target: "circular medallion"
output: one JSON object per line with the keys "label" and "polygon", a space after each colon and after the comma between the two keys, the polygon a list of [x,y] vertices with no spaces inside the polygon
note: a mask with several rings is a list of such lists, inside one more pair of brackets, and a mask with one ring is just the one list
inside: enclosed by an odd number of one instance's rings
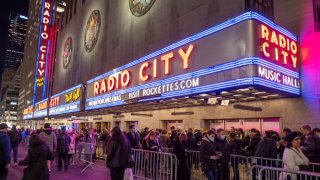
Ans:
{"label": "circular medallion", "polygon": [[101,20],[100,13],[98,10],[94,10],[91,14],[87,22],[85,32],[84,41],[85,49],[87,52],[91,52],[94,48],[98,40],[101,24]]}
{"label": "circular medallion", "polygon": [[63,68],[66,69],[67,69],[67,68],[70,63],[72,56],[72,38],[70,37],[69,36],[65,42],[64,46],[63,59]]}
{"label": "circular medallion", "polygon": [[129,0],[129,6],[131,11],[133,15],[138,17],[142,16],[150,10],[152,6],[155,2],[157,0]]}

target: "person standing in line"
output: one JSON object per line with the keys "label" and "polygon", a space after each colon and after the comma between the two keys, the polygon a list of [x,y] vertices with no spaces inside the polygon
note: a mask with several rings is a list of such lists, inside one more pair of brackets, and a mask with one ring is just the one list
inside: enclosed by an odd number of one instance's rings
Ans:
{"label": "person standing in line", "polygon": [[109,169],[110,167],[111,175],[111,179],[114,180],[123,180],[125,170],[128,165],[128,161],[130,152],[131,151],[129,143],[125,135],[124,135],[119,127],[114,127],[111,132],[112,134],[108,147],[106,164]]}
{"label": "person standing in line", "polygon": [[66,131],[65,127],[62,127],[61,132],[58,137],[57,144],[58,162],[58,170],[61,171],[62,167],[62,162],[63,160],[65,170],[68,170],[68,165],[69,167],[68,160],[68,154],[70,146],[71,139],[67,132]]}
{"label": "person standing in line", "polygon": [[137,132],[136,133],[136,129],[135,125],[130,125],[129,132],[127,133],[127,137],[130,143],[130,147],[134,149],[139,149],[140,147],[140,141],[139,137],[140,138]]}
{"label": "person standing in line", "polygon": [[239,175],[239,167],[238,169],[239,162],[239,158],[237,156],[241,154],[241,147],[242,143],[240,139],[238,138],[236,133],[230,133],[230,144],[229,149],[230,147],[230,154],[235,155],[230,157],[231,162],[231,166],[233,169],[233,175],[232,180],[239,180],[240,176]]}
{"label": "person standing in line", "polygon": [[69,131],[70,143],[68,155],[68,165],[72,164],[71,163],[70,161],[72,157],[74,163],[75,158],[74,160],[74,158],[76,150],[75,148],[76,144],[75,145],[76,134],[71,131],[70,133]]}
{"label": "person standing in line", "polygon": [[92,128],[90,128],[88,134],[87,133],[85,140],[86,138],[85,142],[88,143],[92,144],[90,145],[92,146],[85,146],[85,153],[87,157],[86,158],[87,161],[90,161],[89,154],[91,154],[92,162],[94,161],[95,152],[96,146],[96,138],[94,133],[94,129]]}
{"label": "person standing in line", "polygon": [[230,152],[229,145],[226,139],[226,137],[224,129],[221,128],[217,130],[216,140],[217,146],[217,150],[222,153],[221,157],[219,158],[220,164],[219,168],[218,169],[218,179],[222,180],[229,179],[230,179],[230,171],[229,166]]}
{"label": "person standing in line", "polygon": [[202,170],[205,174],[207,176],[208,180],[217,180],[217,168],[218,164],[217,160],[220,158],[221,154],[222,153],[217,152],[217,146],[215,142],[215,134],[213,130],[209,130],[204,136],[200,147],[200,159]]}
{"label": "person standing in line", "polygon": [[259,131],[253,128],[250,130],[251,136],[251,137],[249,145],[247,148],[248,154],[250,156],[254,156],[258,143],[261,141],[261,136]]}
{"label": "person standing in line", "polygon": [[[308,168],[309,160],[305,155],[300,148],[301,144],[301,138],[299,133],[297,132],[291,132],[291,133],[287,135],[285,139],[286,143],[286,147],[284,151],[283,157],[284,169],[292,170],[296,171],[303,170],[307,170],[304,168]],[[279,175],[282,177],[279,179],[286,179],[288,175],[289,177],[290,175],[291,180],[295,180],[299,178],[296,175],[283,173]]]}
{"label": "person standing in line", "polygon": [[19,144],[21,141],[22,140],[21,135],[17,130],[15,125],[13,125],[11,130],[8,133],[10,139],[11,145],[11,151],[13,151],[14,166],[18,166],[17,161],[18,163],[17,157],[18,159],[18,148]]}
{"label": "person standing in line", "polygon": [[57,145],[57,137],[55,133],[52,129],[49,123],[46,123],[44,126],[45,130],[44,128],[43,132],[39,133],[40,137],[45,142],[52,154],[52,156],[49,156],[53,159],[48,159],[47,164],[49,171],[51,171],[51,165],[53,160],[56,153]]}
{"label": "person standing in line", "polygon": [[173,155],[174,153],[177,157],[179,161],[177,172],[177,180],[189,180],[191,179],[190,174],[190,169],[188,161],[189,155],[189,154],[187,151],[187,143],[186,145],[187,136],[185,133],[181,133],[174,143],[173,146]]}
{"label": "person standing in line", "polygon": [[49,180],[49,170],[47,165],[47,161],[48,159],[52,159],[52,153],[51,153],[49,148],[39,135],[35,134],[33,135],[32,135],[30,139],[30,143],[27,156],[26,156],[24,160],[20,161],[19,164],[21,166],[28,166],[24,169],[24,173],[22,179],[23,180]]}
{"label": "person standing in line", "polygon": [[0,180],[6,180],[8,175],[8,171],[9,165],[11,161],[10,150],[11,149],[10,145],[10,139],[7,134],[8,132],[8,128],[7,124],[3,123],[1,124],[0,125]]}

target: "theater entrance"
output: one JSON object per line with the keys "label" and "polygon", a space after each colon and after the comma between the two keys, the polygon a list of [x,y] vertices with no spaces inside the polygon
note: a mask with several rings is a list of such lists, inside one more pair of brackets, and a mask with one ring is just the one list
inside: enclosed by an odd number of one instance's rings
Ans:
{"label": "theater entrance", "polygon": [[241,128],[245,131],[247,131],[253,128],[257,129],[258,130],[262,133],[263,133],[267,130],[272,130],[277,132],[280,133],[280,118],[255,118],[251,119],[216,119],[210,120],[210,129],[213,128],[217,129],[222,128],[228,131],[233,127],[237,129],[237,128]]}
{"label": "theater entrance", "polygon": [[183,120],[161,120],[161,125],[160,127],[165,130],[171,130],[169,129],[173,126],[177,129],[183,129]]}

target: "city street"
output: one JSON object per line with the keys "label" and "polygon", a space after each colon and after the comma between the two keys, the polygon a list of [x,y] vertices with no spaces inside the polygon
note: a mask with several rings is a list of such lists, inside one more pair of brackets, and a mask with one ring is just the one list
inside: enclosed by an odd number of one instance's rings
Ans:
{"label": "city street", "polygon": [[[109,171],[105,166],[105,165],[104,161],[98,159],[92,167],[92,169],[88,168],[82,174],[81,172],[84,167],[85,166],[78,165],[74,165],[70,166],[69,170],[67,171],[62,170],[61,172],[58,171],[56,165],[55,167],[55,162],[53,165],[54,167],[50,175],[50,179],[53,180],[79,180],[86,179],[103,180],[107,180],[111,179],[109,175]],[[23,175],[23,171],[24,167],[15,167],[11,166],[9,170],[9,175],[7,180],[19,180],[21,179]],[[24,159],[25,155],[26,149],[24,145],[20,145],[19,150],[18,161]]]}

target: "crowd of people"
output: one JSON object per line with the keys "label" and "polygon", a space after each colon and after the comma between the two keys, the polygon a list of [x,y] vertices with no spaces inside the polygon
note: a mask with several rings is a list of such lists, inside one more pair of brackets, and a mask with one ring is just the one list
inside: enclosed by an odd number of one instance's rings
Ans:
{"label": "crowd of people", "polygon": [[[232,179],[239,180],[239,172],[238,168],[239,160],[234,159],[237,155],[276,159],[283,159],[284,169],[310,171],[309,162],[320,163],[320,128],[311,129],[310,125],[305,125],[301,127],[300,131],[292,131],[288,128],[283,129],[282,136],[274,131],[265,131],[262,135],[258,130],[254,129],[246,131],[232,127],[230,130],[218,129],[212,129],[206,132],[191,129],[185,130],[178,129],[171,127],[169,131],[165,130],[144,128],[141,132],[137,131],[135,125],[131,125],[128,132],[124,132],[118,127],[113,128],[110,132],[106,129],[96,131],[92,128],[79,130],[79,133],[72,130],[67,130],[63,127],[58,130],[51,128],[50,124],[46,123],[43,129],[33,131],[29,129],[25,129],[17,130],[14,125],[9,132],[7,124],[0,124],[0,180],[5,179],[8,173],[9,164],[11,163],[11,150],[13,153],[13,166],[26,166],[23,177],[24,180],[33,179],[45,180],[49,179],[50,173],[55,158],[57,161],[57,168],[59,172],[64,168],[67,172],[72,159],[76,156],[82,156],[76,154],[76,148],[82,152],[81,148],[87,148],[79,145],[85,143],[90,145],[91,153],[86,154],[85,159],[92,161],[96,160],[96,153],[97,142],[101,142],[103,146],[103,151],[107,155],[106,166],[110,168],[112,180],[122,180],[124,175],[125,169],[130,166],[129,158],[132,156],[131,149],[140,149],[157,152],[168,152],[168,148],[178,158],[179,162],[177,173],[177,180],[187,180],[191,179],[190,158],[197,169],[201,163],[202,170],[209,180],[217,180],[230,179],[230,164],[234,171]],[[21,141],[29,148],[25,158],[19,162],[17,157],[19,144]],[[200,153],[200,163],[196,161],[191,152],[196,151]],[[277,165],[259,161],[255,164],[266,166],[277,166]],[[314,172],[320,172],[320,168],[316,168]]]}

